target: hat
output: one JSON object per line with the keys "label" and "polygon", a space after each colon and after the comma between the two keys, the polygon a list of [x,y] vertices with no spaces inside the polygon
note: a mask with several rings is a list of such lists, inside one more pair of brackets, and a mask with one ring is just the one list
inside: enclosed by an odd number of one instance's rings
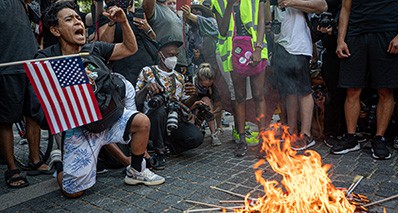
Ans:
{"label": "hat", "polygon": [[211,17],[213,16],[212,12],[210,8],[211,8],[211,2],[208,0],[203,0],[205,1],[199,0],[194,0],[191,5],[191,9],[199,10],[201,11],[203,16],[206,17]]}
{"label": "hat", "polygon": [[183,42],[178,40],[174,35],[167,35],[163,37],[159,40],[159,46],[158,50],[159,50],[164,47],[168,45],[175,45],[179,47],[183,44]]}

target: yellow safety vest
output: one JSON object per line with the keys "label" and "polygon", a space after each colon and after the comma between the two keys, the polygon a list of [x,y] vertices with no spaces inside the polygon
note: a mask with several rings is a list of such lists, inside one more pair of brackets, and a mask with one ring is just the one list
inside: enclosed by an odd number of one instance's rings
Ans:
{"label": "yellow safety vest", "polygon": [[[258,14],[259,8],[259,0],[240,0],[240,17],[245,28],[248,31],[252,38],[251,41],[252,41],[253,51],[257,41]],[[232,63],[232,42],[234,33],[235,25],[233,13],[230,18],[229,27],[225,37],[220,34],[218,36],[217,52],[219,52],[223,63],[223,67],[225,72],[230,72],[233,70]],[[211,7],[222,17],[223,17],[227,4],[227,0],[211,0]],[[268,59],[268,55],[267,44],[264,36],[262,44],[263,48],[261,52],[261,59]]]}

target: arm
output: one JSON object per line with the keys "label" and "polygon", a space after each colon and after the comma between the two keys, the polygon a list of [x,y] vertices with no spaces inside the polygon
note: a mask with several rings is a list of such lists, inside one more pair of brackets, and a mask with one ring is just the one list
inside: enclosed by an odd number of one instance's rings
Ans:
{"label": "arm", "polygon": [[232,13],[234,3],[238,0],[228,0],[228,3],[222,18],[218,13],[214,14],[216,15],[216,19],[218,24],[218,28],[221,36],[225,37],[229,27],[230,18]]}
{"label": "arm", "polygon": [[187,5],[183,5],[182,8],[183,14],[185,18],[197,24],[198,23],[197,20],[198,19],[197,15],[193,14],[192,12],[191,14],[191,10],[189,6]]}
{"label": "arm", "polygon": [[156,2],[156,0],[143,0],[142,5],[143,10],[147,18],[150,19],[152,18],[154,14],[154,10]]}
{"label": "arm", "polygon": [[104,24],[103,26],[99,27],[99,40],[102,41],[110,43],[112,43],[114,42],[115,28],[115,22],[110,21],[108,24]]}
{"label": "arm", "polygon": [[350,52],[346,43],[345,42],[345,37],[347,33],[348,24],[349,20],[350,12],[351,10],[352,0],[342,0],[342,4],[341,9],[339,20],[338,31],[337,45],[336,54],[337,54],[339,58],[346,58],[350,56]]}
{"label": "arm", "polygon": [[278,4],[280,8],[292,7],[300,10],[306,13],[321,13],[327,11],[328,6],[325,0],[279,0]]}
{"label": "arm", "polygon": [[121,8],[115,7],[111,7],[108,12],[104,12],[103,15],[104,15],[110,19],[110,20],[115,22],[119,22],[121,26],[123,34],[123,42],[121,43],[117,43],[114,48],[113,52],[109,60],[118,60],[126,57],[135,53],[138,49],[135,36],[129,24],[125,14]]}
{"label": "arm", "polygon": [[151,27],[148,23],[146,17],[145,13],[144,15],[144,19],[136,18],[133,19],[135,26],[139,27],[137,28],[143,30],[150,38],[154,40],[156,39],[156,35],[155,33]]}
{"label": "arm", "polygon": [[[257,43],[255,47],[254,53],[251,55],[250,60],[251,65],[256,66],[261,60],[261,52],[263,48],[263,41],[264,37],[265,27],[258,27],[257,30]],[[259,4],[258,19],[258,26],[265,26],[264,8],[265,4],[264,2],[260,2]]]}

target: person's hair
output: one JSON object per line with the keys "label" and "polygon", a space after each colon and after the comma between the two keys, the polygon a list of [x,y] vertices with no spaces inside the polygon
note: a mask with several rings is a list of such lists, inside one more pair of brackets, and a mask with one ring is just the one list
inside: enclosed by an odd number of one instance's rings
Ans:
{"label": "person's hair", "polygon": [[65,8],[69,8],[73,10],[77,11],[77,6],[74,2],[68,1],[58,1],[49,7],[48,7],[44,13],[43,20],[44,25],[49,28],[52,26],[57,26],[58,24],[58,18],[57,16],[59,12],[60,11]]}
{"label": "person's hair", "polygon": [[201,63],[197,71],[196,77],[200,80],[214,80],[215,75],[212,69],[210,64],[208,63]]}

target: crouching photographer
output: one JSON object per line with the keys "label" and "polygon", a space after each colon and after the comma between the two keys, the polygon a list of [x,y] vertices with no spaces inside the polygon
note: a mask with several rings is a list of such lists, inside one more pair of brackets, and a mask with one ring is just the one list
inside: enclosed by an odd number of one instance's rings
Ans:
{"label": "crouching photographer", "polygon": [[166,161],[165,156],[168,147],[172,154],[178,154],[190,149],[196,148],[203,143],[203,135],[195,125],[189,122],[189,118],[191,113],[188,107],[193,105],[197,95],[195,86],[189,82],[185,83],[183,75],[174,70],[179,52],[179,48],[183,43],[177,40],[172,35],[167,35],[160,39],[160,45],[158,53],[160,60],[158,65],[144,67],[140,72],[136,86],[136,99],[138,106],[142,105],[144,111],[150,119],[151,123],[150,136],[155,153],[152,158],[153,169],[164,169]]}

